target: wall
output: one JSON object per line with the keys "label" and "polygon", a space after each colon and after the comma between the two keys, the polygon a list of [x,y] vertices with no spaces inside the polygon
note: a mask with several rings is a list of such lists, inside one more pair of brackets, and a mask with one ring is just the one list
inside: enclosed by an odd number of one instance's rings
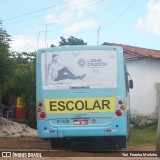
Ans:
{"label": "wall", "polygon": [[132,110],[135,109],[141,114],[147,115],[155,113],[156,105],[156,92],[155,83],[160,83],[160,60],[150,58],[146,59],[136,60],[131,61],[127,61],[127,67],[130,74],[134,82],[134,87],[131,91],[130,89],[131,104],[131,108]]}

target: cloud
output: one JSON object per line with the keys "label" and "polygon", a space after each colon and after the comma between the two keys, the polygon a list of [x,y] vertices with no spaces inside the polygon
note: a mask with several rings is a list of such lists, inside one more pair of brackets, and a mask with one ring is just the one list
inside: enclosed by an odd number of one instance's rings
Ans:
{"label": "cloud", "polygon": [[91,29],[91,28],[96,26],[96,21],[92,19],[85,19],[87,20],[83,20],[79,22],[76,22],[71,25],[67,28],[62,31],[64,33],[68,34],[69,35],[73,35],[79,31],[86,29]]}
{"label": "cloud", "polygon": [[37,48],[37,42],[38,40],[34,37],[30,36],[16,35],[18,36],[13,36],[12,38],[13,40],[11,45],[11,49],[14,51],[23,52],[34,52]]}
{"label": "cloud", "polygon": [[45,48],[45,45],[46,45],[46,47],[50,47],[52,43],[53,44],[57,46],[59,45],[59,38],[51,39],[47,39],[46,44],[45,44],[45,39],[41,38],[40,37],[38,42],[38,38],[32,36],[28,36],[19,35],[12,37],[13,40],[11,45],[11,49],[12,51],[25,52],[33,52],[40,48]]}
{"label": "cloud", "polygon": [[[63,29],[62,32],[64,33],[68,33],[73,35],[74,34],[80,30],[90,28],[95,26],[96,21],[92,19],[88,18],[88,20],[84,20],[84,18],[87,19],[87,16],[92,15],[93,12],[96,12],[97,8],[96,2],[97,3],[103,1],[101,0],[97,0],[93,2],[92,0],[76,0],[72,1],[71,0],[68,4],[67,2],[67,6],[63,7],[67,9],[63,10],[63,8],[56,8],[56,9],[55,12],[47,14],[46,17],[46,23],[55,23],[61,27],[66,29]],[[58,9],[62,10],[61,11],[60,13],[56,11]]]}
{"label": "cloud", "polygon": [[[83,14],[81,7],[82,8],[85,6],[83,5],[88,3],[83,3],[86,1],[82,0],[73,0],[75,1],[71,1],[66,4],[68,5],[63,7],[59,6],[61,7],[56,7],[53,11],[52,13],[48,13],[46,16],[46,22],[49,23],[53,23],[53,22],[58,24],[60,25],[68,23],[70,23],[70,22],[75,20],[75,16],[77,18],[83,17],[84,16],[84,12]],[[62,11],[60,12],[57,11]]]}
{"label": "cloud", "polygon": [[160,17],[159,19],[160,15],[160,2],[155,2],[154,0],[150,0],[148,3],[147,7],[148,9],[148,11],[145,17],[141,17],[139,18],[137,23],[136,26],[139,29],[144,29],[146,31],[154,34],[160,36]]}
{"label": "cloud", "polygon": [[[12,37],[13,39],[11,46],[11,50],[22,52],[24,51],[27,52],[33,52],[39,48],[50,47],[51,44],[58,45],[60,40],[59,37],[63,35],[61,34],[67,34],[62,36],[74,35],[73,36],[78,32],[87,29],[87,30],[99,26],[99,22],[89,17],[93,17],[94,13],[101,7],[98,5],[102,5],[100,2],[104,0],[75,0],[73,1],[63,0],[63,2],[67,2],[63,5],[57,5],[55,8],[54,6],[52,12],[47,14],[44,18],[44,24],[48,24],[57,23],[52,25],[55,26],[51,28],[52,24],[49,29],[49,25],[48,27],[48,31],[53,31],[48,33],[46,45],[45,44],[45,36],[44,38],[45,33],[41,34],[41,35],[38,43],[38,35],[34,34],[32,28],[28,35],[27,36],[26,32],[20,33],[26,35],[16,35]],[[37,33],[45,29],[45,28],[41,29],[42,27],[41,28],[36,30],[35,33]],[[49,39],[49,37],[53,37],[54,35],[54,39]],[[30,33],[32,32],[33,34]]]}
{"label": "cloud", "polygon": [[72,20],[73,16],[73,15],[67,12],[64,12],[60,15],[53,13],[47,14],[46,18],[46,22],[49,23],[55,23],[59,25],[63,24],[68,23]]}
{"label": "cloud", "polygon": [[[60,38],[55,38],[53,39],[48,39],[46,43],[46,47],[50,47],[51,45],[52,44],[56,46],[60,46],[59,45]],[[44,45],[43,44],[38,48],[43,48]]]}

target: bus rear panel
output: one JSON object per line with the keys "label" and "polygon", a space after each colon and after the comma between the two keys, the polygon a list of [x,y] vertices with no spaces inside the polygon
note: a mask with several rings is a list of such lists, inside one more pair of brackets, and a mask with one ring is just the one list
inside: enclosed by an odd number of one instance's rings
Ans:
{"label": "bus rear panel", "polygon": [[37,72],[36,78],[37,110],[37,128],[39,137],[45,139],[51,139],[51,147],[56,148],[65,146],[77,141],[85,142],[92,138],[91,142],[98,141],[103,146],[101,142],[105,142],[104,146],[109,146],[115,143],[114,147],[119,149],[127,147],[126,146],[129,128],[129,104],[128,81],[126,69],[124,60],[123,51],[120,47],[102,46],[68,46],[66,47],[56,47],[45,49],[40,49],[37,54],[36,64]]}

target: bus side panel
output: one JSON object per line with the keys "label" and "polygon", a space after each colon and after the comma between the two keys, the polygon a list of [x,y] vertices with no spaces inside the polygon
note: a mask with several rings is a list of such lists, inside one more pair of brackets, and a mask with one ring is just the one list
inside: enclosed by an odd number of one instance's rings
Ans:
{"label": "bus side panel", "polygon": [[[112,125],[106,127],[105,130],[105,135],[108,136],[113,136],[111,135],[116,136],[127,136],[128,132],[127,134],[127,121],[126,116],[119,118],[115,118],[112,124]],[[108,132],[111,128],[112,132]]]}
{"label": "bus side panel", "polygon": [[47,122],[49,121],[38,119],[37,120],[37,124],[38,136],[41,138],[53,138],[58,136],[58,135],[57,132],[58,134],[58,129],[55,127],[51,127],[49,123]]}

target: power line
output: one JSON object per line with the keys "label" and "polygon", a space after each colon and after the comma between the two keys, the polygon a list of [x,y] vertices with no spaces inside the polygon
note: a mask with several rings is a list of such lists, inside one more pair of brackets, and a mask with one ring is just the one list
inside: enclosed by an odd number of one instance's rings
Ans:
{"label": "power line", "polygon": [[132,5],[134,1],[135,0],[132,0],[130,4],[129,2],[129,4],[121,13],[108,24],[101,29],[102,30],[103,30],[107,28],[120,18]]}
{"label": "power line", "polygon": [[[78,9],[74,9],[73,11],[66,12],[68,13],[72,13],[78,10],[86,8],[101,2],[105,0],[98,0],[98,1],[93,3],[89,3],[89,4],[83,7],[79,7]],[[30,19],[28,20],[33,19],[37,17],[39,17],[47,14],[42,14],[40,15],[28,18],[15,22],[7,24],[6,25],[16,24],[16,23],[24,21]],[[56,10],[54,12],[58,11],[65,10],[68,8],[71,8],[67,6],[67,7]],[[87,2],[88,1],[83,1],[85,2],[81,3],[81,5]],[[94,1],[89,0],[88,2],[91,2],[89,1],[93,2]],[[24,27],[22,26],[23,27],[18,27],[19,28],[17,29]],[[63,16],[58,17],[60,18]],[[17,27],[14,28],[15,30]],[[25,24],[24,28],[26,26]],[[52,13],[51,11],[50,13]]]}
{"label": "power line", "polygon": [[[42,14],[32,17],[27,18],[14,22],[12,22],[5,25],[17,24],[17,23],[32,19],[42,16],[53,12],[49,12],[49,13]],[[84,7],[82,7],[78,9],[77,10],[89,7],[89,6],[102,2],[100,1],[105,1],[103,0],[99,0],[99,1],[92,3]],[[70,6],[66,6],[68,7],[61,8],[54,11],[55,12],[65,10],[69,8],[70,8]],[[87,1],[85,1],[82,3],[80,4],[85,4]],[[92,0],[87,0],[89,1],[87,2],[91,1]],[[70,11],[72,12],[76,11],[74,10],[75,11]],[[70,13],[69,11],[68,13]],[[69,1],[68,0],[68,2],[69,2]],[[92,1],[92,2],[93,2],[94,1]]]}
{"label": "power line", "polygon": [[[44,23],[39,21],[34,22],[36,23],[32,23],[32,26],[28,25],[27,26],[27,30],[32,30],[36,27],[44,25]],[[13,31],[14,29],[14,33],[23,33],[25,30],[25,34],[26,33],[25,29],[26,25],[22,25],[22,26],[12,28]],[[18,28],[18,32],[16,31]],[[41,23],[38,23],[39,22]]]}
{"label": "power line", "polygon": [[122,1],[121,1],[108,9],[106,13],[106,9],[103,11],[98,15],[93,18],[96,18],[102,16],[103,16],[108,12],[111,10],[112,10],[117,7],[118,7],[124,3],[125,2],[129,0],[124,0]]}
{"label": "power line", "polygon": [[4,22],[12,20],[26,16],[30,15],[31,14],[32,14],[43,11],[44,10],[45,10],[55,7],[63,5],[68,3],[72,1],[72,0],[65,2],[57,4],[57,5],[52,6],[38,10],[34,11],[21,15],[14,17],[4,20],[2,21]]}

